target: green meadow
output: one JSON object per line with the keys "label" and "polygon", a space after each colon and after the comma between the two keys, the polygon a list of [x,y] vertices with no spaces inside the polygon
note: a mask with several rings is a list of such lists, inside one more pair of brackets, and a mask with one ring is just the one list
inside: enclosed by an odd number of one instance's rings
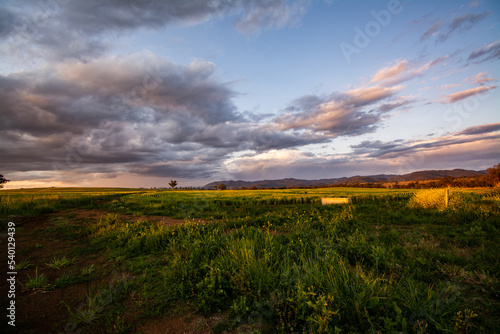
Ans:
{"label": "green meadow", "polygon": [[[0,195],[1,232],[6,234],[8,221],[16,224],[17,311],[15,332],[154,333],[153,328],[176,328],[179,332],[210,333],[489,333],[498,332],[500,308],[500,191],[492,189],[450,189],[449,204],[445,206],[443,190],[409,190],[337,188],[269,190],[226,190],[220,191],[57,188],[27,190],[1,190]],[[351,197],[350,204],[321,205],[321,197]]]}

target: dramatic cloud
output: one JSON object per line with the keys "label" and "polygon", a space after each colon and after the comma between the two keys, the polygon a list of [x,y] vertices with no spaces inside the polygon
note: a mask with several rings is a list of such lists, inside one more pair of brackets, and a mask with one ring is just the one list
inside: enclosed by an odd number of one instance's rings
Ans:
{"label": "dramatic cloud", "polygon": [[337,171],[339,165],[346,166],[349,164],[349,159],[341,157],[334,157],[327,155],[321,155],[293,150],[273,150],[267,152],[255,155],[238,157],[227,161],[225,165],[227,175],[237,179],[251,180],[266,179],[281,179],[285,175],[301,175],[301,178],[308,179],[315,179],[325,177],[331,177],[331,172],[334,167]]}
{"label": "dramatic cloud", "polygon": [[8,163],[4,165],[6,171],[28,172],[33,170],[46,171],[47,175],[73,173],[96,173],[100,175],[119,175],[127,173],[160,177],[165,176],[184,178],[205,178],[221,172],[221,166],[235,152],[251,151],[263,154],[270,150],[287,150],[311,144],[325,143],[338,136],[356,136],[375,131],[383,122],[384,114],[413,102],[410,97],[397,96],[403,86],[388,87],[374,86],[356,88],[322,97],[306,96],[294,101],[286,112],[274,118],[274,122],[263,123],[239,112],[232,101],[237,95],[228,83],[221,82],[214,77],[215,64],[197,59],[184,67],[148,53],[125,56],[106,56],[87,61],[66,61],[54,66],[47,66],[31,71],[23,71],[0,77],[0,98],[3,103],[3,119],[0,125],[2,145],[0,152]]}
{"label": "dramatic cloud", "polygon": [[3,49],[5,56],[24,57],[39,56],[50,59],[59,59],[74,58],[84,60],[102,55],[111,48],[116,36],[123,36],[125,32],[141,28],[158,29],[174,23],[195,25],[223,15],[237,15],[234,24],[236,29],[245,33],[259,32],[261,29],[280,28],[297,25],[308,7],[303,3],[286,4],[285,0],[244,0],[230,1],[226,0],[200,1],[171,0],[167,1],[115,0],[104,1],[96,0],[87,1],[33,1],[13,2],[0,9],[0,30],[2,37],[8,41]]}
{"label": "dramatic cloud", "polygon": [[[403,88],[399,85],[391,88],[385,87],[374,86],[370,87],[364,87],[346,91],[341,93],[335,93],[325,97],[311,96],[307,96],[297,100],[293,104],[288,110],[293,112],[284,113],[275,119],[275,121],[281,130],[296,129],[294,130],[306,129],[324,133],[329,136],[333,137],[341,135],[349,136],[358,135],[365,133],[372,132],[379,126],[382,119],[382,114],[389,109],[386,104],[382,104],[382,110],[377,110],[377,103],[382,102],[387,99],[392,97]],[[374,109],[377,111],[372,112],[368,112],[367,108]]]}
{"label": "dramatic cloud", "polygon": [[10,11],[6,8],[0,7],[0,36],[6,36],[10,34],[12,30],[15,25],[16,16]]}
{"label": "dramatic cloud", "polygon": [[491,44],[487,45],[483,47],[480,47],[474,51],[469,55],[468,60],[469,61],[483,62],[491,60],[500,59],[500,41],[499,43],[498,41]]}
{"label": "dramatic cloud", "polygon": [[[411,140],[387,141],[399,132],[416,139],[419,132],[431,133],[448,126],[438,109],[447,105],[432,103],[441,92],[440,103],[452,103],[496,89],[494,62],[500,58],[500,42],[490,43],[479,22],[495,23],[487,11],[447,17],[450,13],[479,10],[447,4],[411,24],[407,34],[414,38],[414,24],[429,23],[416,35],[422,42],[450,40],[450,48],[410,47],[411,42],[380,49],[384,41],[366,30],[375,22],[385,27],[384,11],[374,8],[374,20],[367,23],[361,33],[371,38],[362,48],[360,35],[353,38],[369,66],[348,67],[325,47],[342,38],[342,33],[334,29],[326,31],[323,19],[334,19],[344,7],[307,0],[168,0],[88,0],[4,1],[0,6],[0,32],[1,36],[0,97],[2,108],[0,135],[3,174],[33,185],[98,184],[100,180],[113,178],[112,185],[119,185],[126,175],[139,180],[146,177],[201,180],[226,175],[276,177],[304,175],[331,177],[332,168],[338,173],[371,170],[370,166],[397,165],[400,157],[421,154],[463,157],[463,151],[478,157],[481,143],[485,145],[487,162],[498,135],[498,123],[477,126],[453,134],[423,141]],[[410,16],[392,21],[385,34],[406,30]],[[471,29],[478,32],[471,47],[452,37]],[[491,123],[495,113],[489,103],[477,111],[478,119]],[[430,119],[423,127],[402,128],[421,116]],[[346,13],[355,14],[357,5],[345,2]],[[281,31],[263,36],[268,28]],[[378,71],[363,72],[379,63]],[[414,13],[419,16],[430,11],[420,9]],[[455,114],[457,104],[446,107]],[[355,15],[346,19],[357,25]],[[452,122],[454,114],[443,114]],[[440,21],[429,21],[432,16]]]}
{"label": "dramatic cloud", "polygon": [[458,92],[450,94],[444,97],[444,102],[449,103],[453,103],[475,95],[484,93],[492,89],[496,88],[496,86],[492,85],[488,86],[482,86],[465,90]]}
{"label": "dramatic cloud", "polygon": [[240,179],[246,179],[281,178],[285,175],[302,175],[302,178],[315,179],[332,177],[333,170],[340,176],[371,175],[382,173],[404,174],[417,170],[428,169],[429,166],[446,169],[458,167],[475,169],[478,162],[490,166],[498,163],[498,150],[500,146],[500,124],[496,123],[467,128],[460,132],[454,133],[425,140],[406,140],[402,139],[384,142],[380,140],[370,141],[364,141],[359,144],[351,146],[352,151],[344,154],[319,154],[309,153],[293,150],[269,151],[261,154],[238,157],[227,161],[225,167],[228,174]]}
{"label": "dramatic cloud", "polygon": [[4,167],[16,171],[30,170],[35,167],[39,170],[87,170],[88,166],[101,173],[124,172],[179,176],[189,174],[195,177],[207,177],[232,152],[242,150],[262,151],[294,147],[326,141],[327,137],[314,133],[283,131],[275,126],[256,123],[238,113],[232,101],[236,94],[228,84],[216,80],[213,75],[215,67],[213,63],[197,60],[183,67],[151,55],[137,54],[125,57],[105,57],[86,62],[71,61],[35,72],[23,72],[0,77],[0,98],[2,102],[1,145],[0,152],[8,163]]}

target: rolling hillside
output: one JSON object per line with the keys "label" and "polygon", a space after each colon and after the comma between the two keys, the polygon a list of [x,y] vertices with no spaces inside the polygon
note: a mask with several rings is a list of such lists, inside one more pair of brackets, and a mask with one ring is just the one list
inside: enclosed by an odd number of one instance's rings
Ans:
{"label": "rolling hillside", "polygon": [[487,174],[487,171],[478,171],[459,169],[451,170],[429,170],[413,172],[408,174],[400,175],[384,174],[365,176],[357,176],[336,178],[313,180],[298,179],[292,178],[287,178],[275,180],[260,180],[256,181],[230,180],[218,181],[209,183],[202,187],[205,189],[212,189],[221,183],[225,184],[228,189],[249,188],[253,187],[260,188],[304,187],[332,185],[346,183],[366,183],[389,182],[396,182],[434,180],[448,176],[457,177],[466,177],[477,176]]}

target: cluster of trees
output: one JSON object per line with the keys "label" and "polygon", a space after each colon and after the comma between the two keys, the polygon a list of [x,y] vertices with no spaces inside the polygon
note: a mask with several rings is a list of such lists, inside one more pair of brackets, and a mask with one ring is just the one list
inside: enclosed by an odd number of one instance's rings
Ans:
{"label": "cluster of trees", "polygon": [[[286,187],[272,188],[263,188],[266,189],[306,189],[338,187],[378,188],[382,188],[391,187],[397,189],[423,189],[432,188],[455,187],[465,187],[469,188],[480,187],[500,187],[500,164],[499,164],[487,169],[487,174],[483,175],[464,177],[459,177],[447,176],[438,180],[431,180],[429,181],[419,180],[412,182],[396,183],[388,182],[368,182],[364,183],[358,182],[350,182],[338,183],[329,185],[313,186]],[[242,187],[239,189],[257,189],[253,185],[251,188]]]}
{"label": "cluster of trees", "polygon": [[[468,188],[481,187],[500,187],[500,164],[496,165],[487,169],[488,174],[475,176],[463,177],[459,177],[447,176],[438,180],[424,181],[417,181],[406,183],[402,183],[396,182],[390,185],[391,188],[398,189],[423,189],[432,188],[455,187],[464,187]],[[346,183],[331,185],[331,187],[349,187],[372,188],[383,188],[387,186],[382,182],[380,183]]]}
{"label": "cluster of trees", "polygon": [[219,183],[219,184],[215,186],[215,184],[212,188],[215,190],[226,190],[227,188],[227,186],[223,183]]}
{"label": "cluster of trees", "polygon": [[386,188],[386,185],[385,187],[384,182],[374,183],[361,183],[358,182],[354,183],[342,183],[326,186],[329,187],[349,187],[368,188]]}
{"label": "cluster of trees", "polygon": [[455,187],[463,187],[467,188],[484,187],[489,187],[493,186],[486,176],[472,177],[463,177],[457,178],[450,176],[448,176],[439,180],[425,182],[421,182],[417,181],[402,185],[397,183],[392,186],[392,188],[397,189],[425,189],[432,188]]}
{"label": "cluster of trees", "polygon": [[500,164],[499,164],[487,169],[488,174],[476,176],[464,177],[457,177],[447,176],[441,179],[425,182],[411,182],[405,185],[394,184],[393,188],[408,189],[436,188],[449,187],[465,187],[469,188],[480,187],[500,187]]}

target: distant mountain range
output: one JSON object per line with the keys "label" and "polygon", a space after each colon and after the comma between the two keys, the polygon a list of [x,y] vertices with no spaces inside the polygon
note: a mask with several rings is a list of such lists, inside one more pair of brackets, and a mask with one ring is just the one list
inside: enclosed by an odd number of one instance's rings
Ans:
{"label": "distant mountain range", "polygon": [[211,182],[202,187],[205,189],[212,189],[222,183],[226,185],[227,189],[249,188],[254,187],[258,188],[307,187],[332,185],[348,183],[364,183],[416,181],[435,180],[448,176],[457,177],[467,177],[485,175],[487,171],[478,171],[459,169],[451,170],[429,170],[413,172],[408,174],[401,175],[389,174],[384,174],[365,176],[357,176],[336,178],[312,180],[289,178],[274,180],[244,181],[240,180],[234,181],[234,180]]}

